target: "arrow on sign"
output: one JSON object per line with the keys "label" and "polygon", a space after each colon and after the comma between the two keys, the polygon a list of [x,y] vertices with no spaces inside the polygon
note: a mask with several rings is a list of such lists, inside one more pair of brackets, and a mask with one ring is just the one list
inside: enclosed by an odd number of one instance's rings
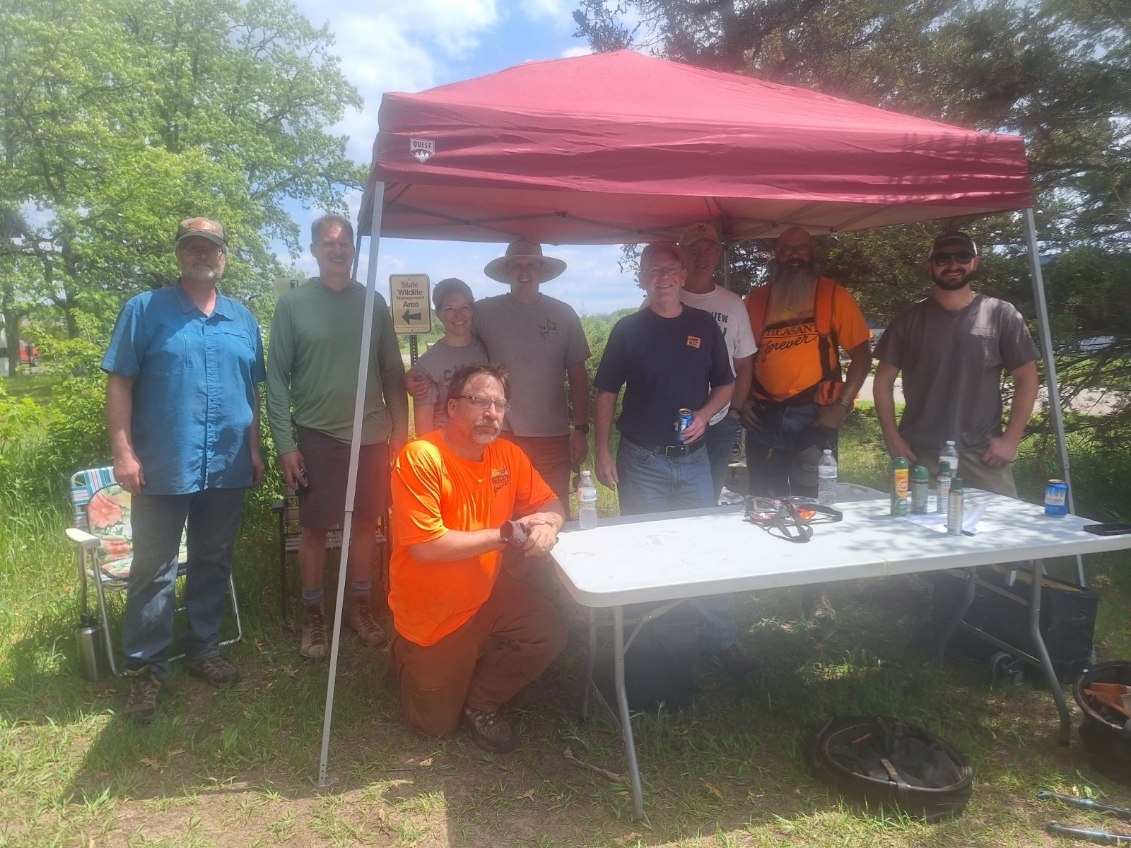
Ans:
{"label": "arrow on sign", "polygon": [[421,321],[423,316],[421,312],[411,313],[406,310],[401,319],[406,323],[412,323]]}

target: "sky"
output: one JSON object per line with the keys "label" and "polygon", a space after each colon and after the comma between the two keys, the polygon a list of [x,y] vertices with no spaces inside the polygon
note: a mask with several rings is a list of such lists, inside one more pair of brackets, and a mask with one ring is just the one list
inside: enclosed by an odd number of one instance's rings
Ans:
{"label": "sky", "polygon": [[[348,154],[359,163],[369,165],[382,94],[387,91],[415,92],[499,71],[526,61],[561,58],[589,53],[586,41],[572,36],[577,27],[571,16],[577,0],[360,0],[294,0],[298,8],[315,26],[327,25],[336,38],[334,51],[341,59],[342,72],[364,97],[363,109],[347,113],[342,123],[327,130],[349,138]],[[389,274],[427,274],[433,284],[451,275],[466,280],[478,298],[498,294],[507,289],[481,273],[487,262],[503,254],[506,244],[443,242],[382,238],[376,278],[378,291],[389,297]],[[567,261],[566,274],[543,286],[543,292],[567,302],[581,314],[599,315],[640,304],[640,292],[632,275],[619,271],[620,248],[615,246],[567,246],[545,246],[545,253]],[[291,210],[305,234],[320,211]],[[311,275],[317,270],[308,253],[293,262],[299,272]],[[368,263],[368,239],[364,239],[358,277],[365,282]],[[348,197],[351,216],[356,222],[360,192]],[[292,264],[291,257],[283,255],[284,264]]]}

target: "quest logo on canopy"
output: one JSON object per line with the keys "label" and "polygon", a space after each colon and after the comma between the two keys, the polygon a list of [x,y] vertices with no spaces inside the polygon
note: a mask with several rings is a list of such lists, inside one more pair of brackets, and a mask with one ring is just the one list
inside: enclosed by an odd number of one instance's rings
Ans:
{"label": "quest logo on canopy", "polygon": [[422,164],[429,160],[435,153],[435,143],[433,140],[413,138],[410,141],[410,153],[418,162]]}

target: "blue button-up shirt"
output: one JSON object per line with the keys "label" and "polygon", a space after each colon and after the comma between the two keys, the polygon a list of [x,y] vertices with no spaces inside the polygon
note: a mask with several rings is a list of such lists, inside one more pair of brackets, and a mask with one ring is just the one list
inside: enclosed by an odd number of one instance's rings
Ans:
{"label": "blue button-up shirt", "polygon": [[142,465],[146,494],[187,494],[209,488],[244,488],[252,485],[251,440],[259,435],[251,433],[257,384],[265,378],[263,346],[258,322],[244,306],[219,293],[213,313],[206,317],[192,302],[179,284],[138,295],[124,305],[101,366],[106,372],[133,379],[131,430],[134,449]]}

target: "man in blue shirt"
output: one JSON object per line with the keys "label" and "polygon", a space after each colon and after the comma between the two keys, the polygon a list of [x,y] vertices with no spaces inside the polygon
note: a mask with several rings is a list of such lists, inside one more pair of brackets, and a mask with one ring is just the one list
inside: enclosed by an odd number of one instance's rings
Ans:
{"label": "man in blue shirt", "polygon": [[217,687],[237,683],[239,670],[219,656],[219,632],[246,488],[259,483],[264,470],[259,448],[259,385],[266,376],[259,324],[246,308],[221,294],[215,287],[226,266],[227,242],[223,225],[200,216],[180,222],[175,251],[180,277],[174,285],[135,296],[123,306],[101,368],[107,372],[107,420],[116,480],[132,497],[133,554],[123,626],[123,648],[132,684],[125,714],[142,725],[154,718],[159,690],[169,675],[179,545],[187,523],[189,558],[185,596],[189,622],[181,638],[189,671]]}

